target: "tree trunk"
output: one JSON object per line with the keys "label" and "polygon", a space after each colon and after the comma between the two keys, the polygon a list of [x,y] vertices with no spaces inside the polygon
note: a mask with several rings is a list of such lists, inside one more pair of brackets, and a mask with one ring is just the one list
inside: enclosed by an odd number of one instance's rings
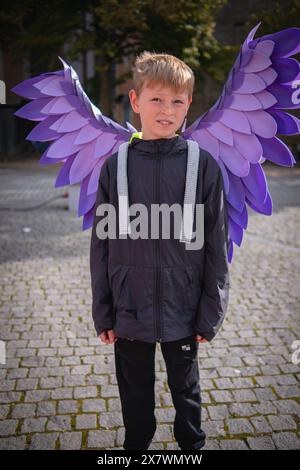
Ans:
{"label": "tree trunk", "polygon": [[99,99],[100,109],[103,114],[113,119],[113,97],[114,89],[113,85],[112,68],[111,64],[106,61],[104,56],[100,55],[96,55],[95,60],[96,66],[101,68],[96,73],[99,78]]}

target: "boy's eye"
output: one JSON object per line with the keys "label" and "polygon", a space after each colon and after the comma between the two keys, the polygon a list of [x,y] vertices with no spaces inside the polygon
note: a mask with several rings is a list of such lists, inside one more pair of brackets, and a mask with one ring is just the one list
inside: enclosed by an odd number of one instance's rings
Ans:
{"label": "boy's eye", "polygon": [[[152,101],[160,100],[160,98],[153,98]],[[180,100],[176,100],[175,102],[182,103],[184,103]]]}

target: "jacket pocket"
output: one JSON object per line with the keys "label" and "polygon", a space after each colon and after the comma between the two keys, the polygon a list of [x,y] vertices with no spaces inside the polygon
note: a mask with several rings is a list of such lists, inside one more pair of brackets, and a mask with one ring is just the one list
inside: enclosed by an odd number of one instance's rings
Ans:
{"label": "jacket pocket", "polygon": [[129,311],[137,311],[137,313],[142,312],[146,310],[151,309],[153,304],[153,280],[154,272],[152,267],[134,266],[130,266],[126,278],[126,285],[122,291],[122,305]]}
{"label": "jacket pocket", "polygon": [[197,307],[200,300],[201,293],[200,268],[192,266],[182,266],[178,267],[165,267],[163,270],[163,305],[164,311],[171,314],[171,312],[181,312],[195,310]]}
{"label": "jacket pocket", "polygon": [[154,320],[153,313],[153,286],[154,270],[152,267],[134,266],[128,266],[120,279],[122,279],[117,301],[116,310],[116,320],[119,331],[130,337],[147,337],[148,332],[153,330],[153,324]]}
{"label": "jacket pocket", "polygon": [[129,271],[129,267],[124,265],[117,265],[113,271],[110,276],[110,284],[113,296],[114,309],[117,309],[119,305],[122,295],[125,283],[125,281]]}
{"label": "jacket pocket", "polygon": [[202,283],[201,274],[202,270],[197,266],[186,266],[185,271],[187,279],[186,298],[186,307],[189,309],[197,309],[199,304],[202,291]]}

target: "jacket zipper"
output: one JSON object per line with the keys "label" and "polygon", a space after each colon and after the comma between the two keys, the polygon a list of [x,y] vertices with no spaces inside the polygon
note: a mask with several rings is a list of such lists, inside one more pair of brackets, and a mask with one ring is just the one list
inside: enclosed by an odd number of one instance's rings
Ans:
{"label": "jacket zipper", "polygon": [[[160,321],[161,321],[160,308],[160,281],[161,277],[160,254],[160,222],[159,224],[159,236],[157,240],[155,240],[156,254],[156,266],[159,266],[156,270],[156,283],[157,301],[156,305],[157,313],[157,320],[156,324],[157,328],[157,341],[160,342],[162,341],[162,331]],[[160,194],[159,190],[160,188],[160,177],[161,159],[159,153],[157,153],[157,160],[156,183],[156,203],[161,203],[159,198]]]}

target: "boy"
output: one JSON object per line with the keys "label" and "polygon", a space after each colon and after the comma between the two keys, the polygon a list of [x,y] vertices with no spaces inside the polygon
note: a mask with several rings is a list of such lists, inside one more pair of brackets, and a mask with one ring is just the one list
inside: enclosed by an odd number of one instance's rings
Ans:
{"label": "boy", "polygon": [[[90,262],[93,300],[92,313],[96,331],[103,343],[114,344],[116,374],[120,395],[125,432],[124,449],[148,449],[156,429],[154,385],[155,381],[155,343],[159,341],[166,365],[168,381],[176,414],[174,424],[174,435],[181,449],[199,449],[204,446],[206,436],[201,427],[201,401],[197,355],[199,344],[212,340],[222,324],[228,306],[229,274],[227,258],[228,240],[228,227],[222,174],[217,163],[209,153],[201,149],[196,175],[196,204],[204,204],[204,245],[199,249],[186,249],[186,244],[173,237],[161,237],[164,223],[159,226],[157,238],[128,236],[99,238],[97,230],[104,218],[95,214],[91,239]],[[175,132],[182,126],[192,100],[194,77],[192,70],[183,62],[172,55],[152,53],[145,51],[136,60],[133,72],[133,89],[128,93],[133,111],[141,116],[142,132],[131,136],[126,164],[121,170],[121,154],[115,153],[106,160],[101,169],[95,212],[100,204],[110,203],[120,216],[120,191],[126,193],[132,209],[134,204],[142,204],[147,210],[147,221],[142,224],[148,226],[153,205],[182,203],[193,175],[187,176],[188,142]]]}

